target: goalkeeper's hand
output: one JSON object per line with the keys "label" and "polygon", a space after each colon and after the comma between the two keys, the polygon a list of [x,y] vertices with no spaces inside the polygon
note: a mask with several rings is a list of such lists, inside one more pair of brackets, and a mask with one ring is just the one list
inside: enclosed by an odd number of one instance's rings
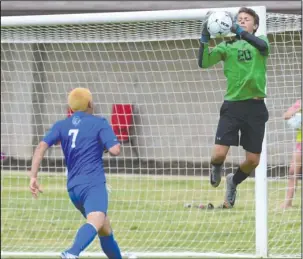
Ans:
{"label": "goalkeeper's hand", "polygon": [[244,31],[237,22],[237,16],[233,17],[231,13],[229,11],[228,13],[232,21],[231,32],[234,33],[239,36],[241,33],[242,32]]}
{"label": "goalkeeper's hand", "polygon": [[231,32],[236,34],[236,35],[240,36],[240,35],[244,30],[244,29],[240,27],[237,23],[233,23],[233,25],[231,27]]}
{"label": "goalkeeper's hand", "polygon": [[200,41],[202,43],[207,43],[210,39],[210,34],[207,28],[208,19],[209,17],[213,12],[209,11],[210,12],[207,12],[205,19],[202,25],[202,31]]}

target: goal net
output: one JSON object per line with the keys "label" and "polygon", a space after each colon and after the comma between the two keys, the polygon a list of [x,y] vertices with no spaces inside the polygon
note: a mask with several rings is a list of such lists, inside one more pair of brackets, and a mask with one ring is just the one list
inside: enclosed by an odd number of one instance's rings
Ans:
{"label": "goal net", "polygon": [[[222,203],[225,190],[224,178],[218,189],[209,185],[210,159],[220,109],[224,96],[226,85],[221,63],[211,68],[202,70],[198,67],[197,60],[202,21],[195,17],[184,19],[157,19],[147,16],[145,21],[123,21],[124,13],[120,22],[79,24],[80,18],[69,24],[50,23],[1,27],[1,247],[2,255],[56,255],[70,246],[77,230],[84,220],[72,205],[66,192],[66,181],[64,161],[60,147],[55,145],[48,152],[42,164],[39,178],[44,191],[37,200],[32,199],[28,186],[29,182],[28,176],[33,150],[49,127],[56,121],[67,116],[67,92],[76,87],[88,87],[93,94],[96,115],[105,116],[112,124],[116,119],[126,121],[112,126],[118,131],[125,132],[119,136],[122,141],[122,154],[117,158],[104,157],[109,190],[109,213],[116,238],[124,255],[133,254],[140,257],[173,256],[233,256],[252,256],[256,254],[256,233],[261,230],[256,228],[255,173],[239,187],[235,207],[230,210],[215,209],[207,210],[198,207],[210,203],[216,207]],[[271,49],[268,61],[267,84],[267,104],[270,116],[267,126],[265,154],[267,158],[268,194],[268,252],[270,256],[301,257],[301,180],[293,200],[293,207],[287,210],[280,209],[280,204],[284,201],[289,177],[288,170],[294,150],[296,132],[287,127],[281,115],[301,96],[302,86],[302,40],[301,15],[267,13],[261,20],[266,27]],[[244,157],[244,150],[240,147],[231,149],[225,164],[225,175],[235,170]],[[84,254],[104,256],[96,239]],[[221,40],[215,38],[213,46]]]}

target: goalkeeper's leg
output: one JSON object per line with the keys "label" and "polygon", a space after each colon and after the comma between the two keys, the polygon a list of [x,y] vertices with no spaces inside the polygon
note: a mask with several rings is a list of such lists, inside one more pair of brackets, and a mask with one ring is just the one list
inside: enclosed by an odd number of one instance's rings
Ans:
{"label": "goalkeeper's leg", "polygon": [[223,206],[223,208],[231,208],[233,207],[235,203],[237,190],[236,189],[238,185],[244,181],[257,166],[259,162],[260,158],[260,154],[255,154],[250,152],[246,152],[246,160],[242,163],[240,165],[235,173],[236,174],[231,173],[226,176],[226,189],[225,198]]}
{"label": "goalkeeper's leg", "polygon": [[239,132],[241,121],[237,119],[236,115],[229,107],[231,104],[226,100],[220,108],[220,117],[215,138],[215,145],[212,153],[211,164],[210,182],[213,187],[219,186],[223,169],[223,164],[226,158],[226,156],[229,150],[230,146],[238,146],[239,142]]}
{"label": "goalkeeper's leg", "polygon": [[106,216],[105,221],[103,226],[98,232],[98,234],[100,242],[101,247],[103,251],[107,256],[110,259],[120,259],[122,258],[120,250],[118,245],[114,238],[114,236],[110,223],[108,216]]}
{"label": "goalkeeper's leg", "polygon": [[236,190],[237,186],[245,180],[258,165],[260,160],[260,156],[262,151],[262,146],[265,130],[265,125],[268,119],[268,113],[267,109],[263,100],[250,100],[244,103],[243,110],[249,111],[249,116],[247,116],[247,121],[241,125],[241,136],[240,143],[246,151],[246,157],[245,161],[241,163],[237,170],[235,174],[231,174],[227,175],[226,180],[226,191],[224,204],[223,206],[228,208],[234,206],[236,197]]}
{"label": "goalkeeper's leg", "polygon": [[223,169],[223,164],[225,160],[230,147],[228,146],[221,145],[215,144],[214,149],[213,147],[211,162],[210,182],[213,187],[218,187],[221,181],[221,177]]}

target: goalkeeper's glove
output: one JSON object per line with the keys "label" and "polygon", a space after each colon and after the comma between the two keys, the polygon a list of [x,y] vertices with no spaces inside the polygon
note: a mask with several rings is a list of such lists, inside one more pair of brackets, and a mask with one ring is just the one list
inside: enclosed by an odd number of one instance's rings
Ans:
{"label": "goalkeeper's glove", "polygon": [[212,12],[210,11],[208,12],[207,13],[205,19],[202,25],[202,31],[200,41],[202,43],[207,43],[210,39],[210,34],[207,28],[208,19]]}
{"label": "goalkeeper's glove", "polygon": [[240,34],[245,30],[241,28],[237,23],[233,23],[233,25],[231,27],[231,32],[235,33],[236,35],[240,36]]}
{"label": "goalkeeper's glove", "polygon": [[240,36],[240,34],[244,31],[239,25],[237,22],[237,16],[233,17],[231,13],[228,12],[228,14],[229,14],[232,21],[233,22],[231,28],[231,32],[236,34],[236,35]]}

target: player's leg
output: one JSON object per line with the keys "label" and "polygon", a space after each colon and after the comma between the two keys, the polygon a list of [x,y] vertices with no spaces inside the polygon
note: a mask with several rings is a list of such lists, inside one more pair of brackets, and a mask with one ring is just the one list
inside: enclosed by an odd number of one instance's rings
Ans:
{"label": "player's leg", "polygon": [[211,163],[211,167],[210,182],[213,187],[218,187],[221,181],[221,177],[223,169],[223,164],[225,160],[230,147],[228,146],[215,144],[212,151]]}
{"label": "player's leg", "polygon": [[212,152],[211,163],[211,167],[210,182],[213,187],[219,186],[221,180],[221,176],[224,162],[228,153],[230,146],[237,146],[239,142],[238,131],[239,133],[239,122],[234,114],[233,115],[234,110],[231,106],[232,104],[225,101],[221,107],[220,112],[220,117],[215,138],[215,144]]}
{"label": "player's leg", "polygon": [[234,206],[236,197],[236,190],[237,186],[243,182],[259,164],[265,130],[265,125],[268,119],[268,112],[266,107],[264,101],[254,100],[250,100],[244,103],[243,109],[247,110],[249,115],[246,119],[245,123],[242,124],[240,129],[241,131],[241,136],[240,143],[246,151],[246,159],[239,166],[235,174],[231,173],[227,175],[226,180],[226,190],[224,206],[225,207],[229,208]]}
{"label": "player's leg", "polygon": [[92,212],[87,215],[87,223],[86,223],[80,227],[77,233],[73,244],[71,248],[62,253],[61,257],[64,258],[78,258],[78,257],[83,250],[90,245],[91,242],[93,241],[97,234],[99,229],[101,228],[105,219],[105,214],[102,212]]}
{"label": "player's leg", "polygon": [[[81,186],[78,186],[68,191],[70,199],[76,208],[80,211],[82,215],[86,218],[85,211],[84,207],[83,206],[82,198],[83,192],[85,189],[80,187]],[[61,253],[61,257],[62,259],[73,258],[78,258],[78,255],[74,254],[72,254],[73,252],[68,250]],[[77,237],[80,233],[80,237],[82,231],[79,232],[80,228],[77,233],[76,240],[77,238]],[[79,236],[78,238],[79,239]]]}
{"label": "player's leg", "polygon": [[[239,173],[235,178],[235,183],[238,184],[245,180],[249,174],[259,165],[265,131],[265,127],[269,117],[267,108],[263,100],[249,100],[246,104],[250,110],[245,123],[241,126],[241,136],[240,143],[246,151],[246,159],[240,165],[237,171]],[[245,176],[239,176],[243,173],[247,176],[245,179],[241,179]]]}
{"label": "player's leg", "polygon": [[233,207],[235,203],[237,190],[237,186],[241,183],[247,178],[248,178],[253,169],[258,165],[260,158],[260,154],[250,153],[252,152],[246,152],[246,158],[244,162],[240,164],[235,174],[231,173],[229,173],[226,177],[226,191],[225,198],[223,206],[223,208],[231,208]]}
{"label": "player's leg", "polygon": [[285,209],[291,207],[292,207],[292,202],[296,188],[298,180],[299,175],[302,174],[302,147],[301,143],[297,143],[296,145],[296,149],[293,155],[293,156],[289,170],[289,176],[287,190],[285,201],[282,203],[281,208]]}
{"label": "player's leg", "polygon": [[249,174],[259,165],[261,154],[257,153],[253,153],[248,151],[246,151],[246,157],[245,161],[242,162],[240,166],[241,169],[244,173]]}
{"label": "player's leg", "polygon": [[98,231],[98,234],[100,242],[101,247],[103,251],[107,256],[110,259],[120,259],[122,258],[119,246],[118,245],[114,238],[114,236],[110,223],[108,216],[106,216],[103,227]]}
{"label": "player's leg", "polygon": [[[62,255],[66,254],[74,256],[77,258],[82,251],[93,241],[97,234],[100,229],[102,228],[105,221],[106,213],[107,213],[108,201],[107,193],[105,183],[103,184],[97,184],[93,186],[86,185],[73,188],[74,196],[77,197],[78,203],[81,205],[76,207],[82,212],[84,209],[84,214],[87,219],[87,223],[86,223],[80,227],[77,233],[73,244],[71,248],[65,251]],[[67,256],[61,258],[68,258]]]}

